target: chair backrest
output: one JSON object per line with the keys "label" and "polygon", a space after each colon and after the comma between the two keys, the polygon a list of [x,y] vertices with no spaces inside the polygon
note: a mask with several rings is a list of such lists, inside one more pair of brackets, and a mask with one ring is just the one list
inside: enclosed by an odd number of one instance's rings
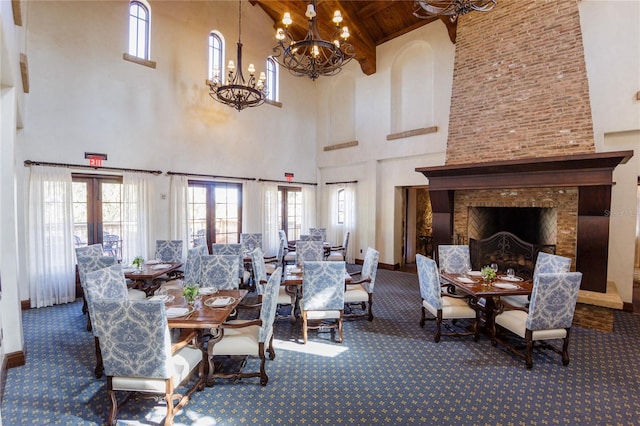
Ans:
{"label": "chair backrest", "polygon": [[346,252],[348,245],[349,242],[350,232],[346,232],[343,238],[343,242],[342,247],[343,247],[343,251],[346,257]]}
{"label": "chair backrest", "polygon": [[200,271],[201,260],[199,259],[204,255],[208,255],[208,250],[206,246],[198,246],[188,250],[187,255],[185,266],[183,282],[186,284],[198,284],[201,276]]}
{"label": "chair backrest", "polygon": [[364,282],[363,285],[365,289],[368,293],[372,293],[374,289],[379,259],[379,252],[369,246],[366,251],[362,269],[361,272],[361,278],[365,279],[369,278],[371,282]]}
{"label": "chair backrest", "polygon": [[345,261],[312,261],[310,262],[304,262],[302,291],[303,291],[302,305],[301,309],[306,311],[315,310],[344,310],[344,304],[345,279],[346,265]]}
{"label": "chair backrest", "polygon": [[286,245],[286,241],[280,238],[279,242],[278,249],[276,257],[276,261],[278,266],[282,266],[283,264],[285,252]]}
{"label": "chair backrest", "polygon": [[261,233],[240,233],[240,242],[242,246],[242,250],[245,252],[252,252],[257,247],[262,248],[262,244],[263,240]]}
{"label": "chair backrest", "polygon": [[238,269],[238,279],[242,280],[244,273],[244,260],[243,255],[242,244],[236,243],[227,244],[219,243],[213,243],[211,246],[211,255],[234,255],[238,256],[239,260]]}
{"label": "chair backrest", "polygon": [[203,255],[200,259],[200,266],[201,272],[200,287],[214,287],[220,290],[239,289],[239,281],[237,273],[238,269],[239,259],[238,255]]}
{"label": "chair backrest", "polygon": [[285,231],[283,230],[279,230],[278,232],[280,240],[284,240],[284,243],[285,247],[288,247],[288,239]]}
{"label": "chair backrest", "polygon": [[[120,264],[116,263],[109,266],[93,270],[85,273],[85,279],[84,292],[90,319],[93,325],[94,311],[94,301],[101,299],[111,299],[128,300],[128,291],[125,278]],[[108,259],[116,260],[114,257],[104,256],[96,259],[94,263],[92,263],[92,267],[101,263],[108,264]],[[98,335],[94,326],[92,329],[93,335]]]}
{"label": "chair backrest", "polygon": [[259,342],[267,342],[270,338],[273,332],[273,326],[275,319],[279,289],[282,273],[282,268],[278,267],[271,275],[264,289],[261,308],[260,317],[262,324],[260,328],[258,338]]}
{"label": "chair backrest", "polygon": [[87,273],[112,266],[117,264],[117,258],[110,256],[103,256],[102,253],[100,255],[86,256],[77,256],[78,273],[80,281],[82,287],[85,288],[86,278]]}
{"label": "chair backrest", "polygon": [[264,254],[260,248],[256,248],[251,254],[252,260],[252,268],[254,276],[256,287],[256,291],[259,295],[264,293],[264,285],[260,283],[263,281],[267,281],[267,277],[264,258]]}
{"label": "chair backrest", "polygon": [[470,259],[469,245],[438,245],[438,259],[441,270],[446,273],[466,273],[471,264]]}
{"label": "chair backrest", "polygon": [[324,252],[323,243],[319,241],[298,241],[296,244],[296,263],[300,265],[308,261],[319,261],[323,260],[324,256]]}
{"label": "chair backrest", "polygon": [[103,249],[102,244],[97,244],[89,245],[75,248],[76,256],[77,258],[87,256],[103,256]]}
{"label": "chair backrest", "polygon": [[560,273],[540,273],[535,276],[528,315],[526,321],[526,327],[531,330],[537,330],[567,328],[571,327],[582,277],[582,272],[564,272]]}
{"label": "chair backrest", "polygon": [[163,262],[182,262],[183,250],[183,240],[156,240],[156,245],[155,258]]}
{"label": "chair backrest", "polygon": [[437,310],[442,310],[442,302],[440,282],[438,268],[435,261],[420,254],[416,254],[416,261],[421,297]]}
{"label": "chair backrest", "polygon": [[326,228],[311,228],[310,226],[309,231],[309,235],[312,241],[322,241],[322,242],[326,241]]}
{"label": "chair backrest", "polygon": [[164,304],[160,301],[134,300],[98,299],[93,302],[94,308],[92,319],[92,324],[100,343],[100,347],[106,376],[168,379],[174,374],[173,367],[171,361],[171,342]]}
{"label": "chair backrest", "polygon": [[569,258],[543,252],[539,252],[534,269],[533,275],[535,279],[535,276],[540,273],[554,273],[569,272],[571,267],[572,260]]}
{"label": "chair backrest", "polygon": [[310,235],[306,234],[301,234],[299,238],[299,241],[311,241],[311,239]]}

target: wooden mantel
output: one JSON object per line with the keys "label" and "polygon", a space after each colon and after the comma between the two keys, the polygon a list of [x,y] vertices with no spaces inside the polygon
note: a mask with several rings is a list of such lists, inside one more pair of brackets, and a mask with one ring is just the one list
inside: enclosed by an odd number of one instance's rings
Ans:
{"label": "wooden mantel", "polygon": [[423,174],[429,181],[429,189],[433,215],[433,234],[434,246],[441,244],[451,244],[453,231],[454,194],[456,190],[562,187],[577,187],[579,192],[576,257],[574,269],[583,273],[582,289],[606,293],[609,231],[609,216],[605,213],[610,211],[611,187],[614,183],[612,179],[613,171],[617,165],[626,163],[633,155],[633,151],[609,152],[499,161],[475,164],[461,164],[416,168],[415,171]]}

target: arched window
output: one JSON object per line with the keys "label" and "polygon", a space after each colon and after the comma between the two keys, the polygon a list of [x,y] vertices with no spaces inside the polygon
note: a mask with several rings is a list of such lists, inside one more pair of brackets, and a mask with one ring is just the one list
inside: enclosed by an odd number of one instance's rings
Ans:
{"label": "arched window", "polygon": [[220,81],[224,81],[224,43],[222,35],[216,31],[212,31],[209,35],[209,79],[214,80],[214,74],[216,74]]}
{"label": "arched window", "polygon": [[129,54],[142,59],[149,60],[150,58],[150,48],[149,44],[150,34],[150,10],[149,6],[139,1],[131,1],[129,9],[130,14],[129,21]]}
{"label": "arched window", "polygon": [[267,95],[267,99],[271,101],[278,102],[279,100],[279,70],[277,62],[271,57],[268,57],[266,63],[266,76],[267,78],[266,83],[268,92]]}

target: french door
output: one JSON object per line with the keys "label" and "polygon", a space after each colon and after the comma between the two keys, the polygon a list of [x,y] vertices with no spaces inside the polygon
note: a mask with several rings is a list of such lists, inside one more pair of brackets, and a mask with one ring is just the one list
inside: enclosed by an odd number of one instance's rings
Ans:
{"label": "french door", "polygon": [[278,222],[287,235],[287,240],[294,241],[299,239],[301,231],[302,213],[303,205],[301,188],[297,187],[286,187],[282,186],[278,188],[278,202],[280,206],[280,210],[278,218]]}

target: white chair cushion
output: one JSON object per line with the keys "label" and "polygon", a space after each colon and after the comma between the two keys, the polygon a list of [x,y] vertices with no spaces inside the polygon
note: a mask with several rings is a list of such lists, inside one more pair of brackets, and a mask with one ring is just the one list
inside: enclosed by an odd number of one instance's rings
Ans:
{"label": "white chair cushion", "polygon": [[278,304],[292,304],[292,302],[291,295],[286,292],[286,288],[284,286],[280,286],[278,294],[277,303]]}
{"label": "white chair cushion", "polygon": [[273,273],[278,266],[277,264],[273,263],[265,263],[265,270],[267,275],[269,275],[273,274]]}
{"label": "white chair cushion", "polygon": [[[258,337],[260,326],[256,325],[252,325],[246,327],[234,329],[228,328],[224,329],[224,334],[222,339],[213,346],[213,355],[249,355],[258,356]],[[249,320],[232,320],[227,323],[241,324]]]}
{"label": "white chair cushion", "polygon": [[285,253],[284,260],[286,262],[295,262],[296,260],[296,253],[295,251],[291,251],[286,254]]}
{"label": "white chair cushion", "polygon": [[[200,349],[187,346],[178,351],[172,356],[172,360],[174,367],[174,373],[173,377],[174,383],[174,387],[178,387],[181,382],[185,380],[193,369],[197,367],[198,363],[202,360],[202,352]],[[144,391],[164,394],[166,390],[165,379],[149,379],[133,377],[113,377],[112,383],[114,390],[133,391]]]}
{"label": "white chair cushion", "polygon": [[529,305],[530,301],[527,295],[514,295],[512,296],[504,296],[500,299],[511,305],[517,307],[526,307]]}
{"label": "white chair cushion", "polygon": [[[501,326],[519,336],[525,339],[527,312],[516,310],[509,310],[511,311],[506,311],[495,317],[495,323]],[[532,340],[558,339],[566,337],[566,329],[550,329],[548,330],[537,330],[532,332]]]}
{"label": "white chair cushion", "polygon": [[[443,305],[442,310],[442,319],[460,319],[475,318],[476,314],[475,310],[469,306],[466,299],[455,298],[443,296],[442,301]],[[428,302],[423,300],[423,305],[433,316],[437,316],[437,309]]]}
{"label": "white chair cushion", "polygon": [[341,317],[341,312],[340,310],[336,310],[334,311],[307,311],[307,319],[312,320],[332,319],[336,319]]}
{"label": "white chair cushion", "polygon": [[368,302],[369,298],[367,292],[361,284],[355,285],[348,285],[344,295],[344,302],[347,303]]}
{"label": "white chair cushion", "polygon": [[342,252],[335,251],[331,251],[328,257],[327,258],[328,261],[343,261],[345,260],[343,255]]}
{"label": "white chair cushion", "polygon": [[142,300],[146,299],[147,296],[145,292],[140,290],[134,289],[128,289],[128,299],[131,300]]}

